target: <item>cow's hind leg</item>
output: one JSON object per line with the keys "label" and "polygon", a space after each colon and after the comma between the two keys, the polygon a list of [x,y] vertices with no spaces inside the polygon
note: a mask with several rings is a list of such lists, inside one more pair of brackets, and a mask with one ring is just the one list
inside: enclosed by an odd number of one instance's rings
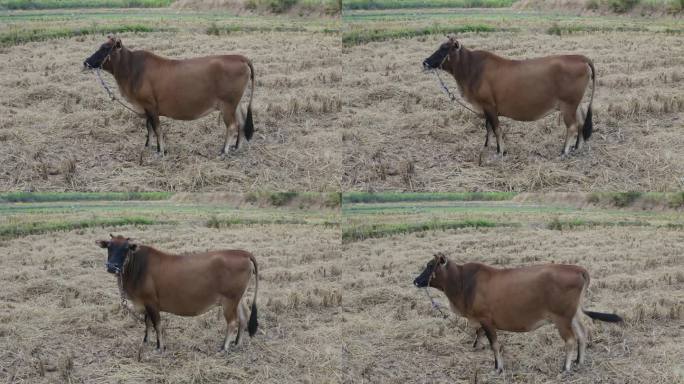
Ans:
{"label": "cow's hind leg", "polygon": [[490,343],[491,348],[494,354],[495,362],[495,370],[498,374],[503,372],[503,360],[501,354],[501,350],[500,345],[498,342],[496,330],[495,328],[489,325],[482,324],[482,328],[484,332]]}
{"label": "cow's hind leg", "polygon": [[222,344],[221,351],[226,351],[229,346],[229,337],[234,329],[237,321],[239,317],[238,312],[238,304],[240,303],[228,298],[222,298],[221,301],[221,305],[223,308],[223,312],[226,323],[226,332],[225,337]]}
{"label": "cow's hind leg", "polygon": [[576,337],[572,322],[572,318],[559,318],[554,320],[556,326],[562,338],[565,342],[565,348],[566,356],[565,361],[563,367],[563,372],[569,372],[571,368],[572,364],[572,360],[573,354],[575,350],[574,346],[575,346]]}
{"label": "cow's hind leg", "polygon": [[[230,150],[238,150],[240,141],[240,136],[239,125],[236,118],[236,108],[227,103],[223,105],[221,110],[223,117],[224,123],[226,127],[226,135],[223,148],[222,149],[220,155],[226,154]],[[229,140],[231,136],[231,132],[234,130],[236,133],[236,141],[234,146],[229,146]]]}
{"label": "cow's hind leg", "polygon": [[560,107],[561,111],[563,115],[563,119],[566,126],[566,136],[564,146],[561,152],[562,157],[566,156],[569,152],[572,144],[572,139],[579,133],[577,116],[576,114],[578,105],[571,105],[566,103],[562,103]]}
{"label": "cow's hind leg", "polygon": [[[585,140],[584,139],[583,129],[584,123],[586,116],[581,106],[578,106],[576,114],[576,120],[578,121],[578,130],[576,143],[574,149],[577,151],[581,150],[583,146]],[[582,122],[581,125],[579,122]]]}
{"label": "cow's hind leg", "polygon": [[576,363],[581,366],[584,363],[586,351],[587,339],[587,331],[582,323],[581,318],[581,310],[578,310],[572,320],[572,328],[574,333],[577,338],[577,356]]}
{"label": "cow's hind leg", "polygon": [[243,332],[247,327],[247,306],[243,299],[241,300],[238,306],[238,325],[236,338],[234,342],[235,345],[238,346],[241,344]]}

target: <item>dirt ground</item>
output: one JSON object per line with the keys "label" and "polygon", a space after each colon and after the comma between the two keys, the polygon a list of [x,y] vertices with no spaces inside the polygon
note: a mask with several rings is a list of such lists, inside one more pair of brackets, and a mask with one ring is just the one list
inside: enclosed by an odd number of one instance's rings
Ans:
{"label": "dirt ground", "polygon": [[[346,373],[339,368],[342,357],[338,319],[346,297],[341,284],[339,229],[321,226],[303,225],[274,225],[236,226],[220,230],[207,228],[190,222],[176,226],[166,226],[109,228],[37,235],[5,241],[0,244],[0,281],[3,288],[0,294],[0,337],[3,347],[0,353],[0,381],[18,383],[135,383],[254,382],[265,383],[306,382],[313,383],[338,382]],[[177,253],[226,248],[242,248],[254,253],[259,261],[260,277],[258,303],[260,331],[238,349],[227,354],[217,353],[225,330],[223,319],[218,319],[218,307],[199,317],[185,318],[162,313],[167,351],[161,357],[150,344],[142,351],[142,361],[137,361],[138,348],[143,334],[143,326],[121,311],[115,278],[104,270],[105,252],[94,244],[94,240],[108,237],[110,232],[125,234],[164,250]],[[248,298],[254,287],[250,284]]]}
{"label": "dirt ground", "polygon": [[[279,190],[320,191],[339,190],[341,154],[337,126],[337,113],[342,106],[337,85],[341,80],[339,36],[333,33],[307,32],[241,32],[212,37],[202,31],[193,32],[132,34],[121,34],[122,42],[129,48],[150,50],[165,57],[181,58],[232,52],[244,54],[254,62],[256,76],[256,90],[253,103],[255,134],[251,142],[225,158],[218,157],[225,135],[225,126],[218,122],[218,111],[196,121],[178,121],[162,118],[161,124],[166,136],[169,154],[161,159],[153,149],[144,149],[146,130],[144,121],[109,100],[93,73],[81,73],[83,60],[92,54],[104,40],[104,36],[90,36],[24,44],[0,50],[0,141],[4,149],[0,154],[0,190],[138,191],[142,190],[223,191]],[[106,80],[116,89],[113,77],[104,73]]]}
{"label": "dirt ground", "polygon": [[[432,74],[422,72],[421,62],[435,51],[446,38],[436,35],[424,37],[376,42],[344,48],[345,68],[342,84],[345,105],[341,118],[344,155],[343,190],[479,191],[498,190],[531,191],[655,191],[680,190],[684,184],[684,144],[679,135],[684,122],[684,102],[681,92],[684,75],[684,46],[679,35],[651,32],[597,32],[558,36],[546,34],[544,26],[525,19],[524,31],[482,34],[464,33],[457,36],[466,48],[488,50],[508,58],[525,58],[556,54],[584,54],[594,61],[597,72],[597,87],[594,102],[594,133],[585,149],[565,159],[559,157],[566,127],[558,124],[558,112],[536,122],[525,123],[502,119],[508,154],[502,159],[495,154],[495,146],[483,151],[485,132],[483,120],[449,102]],[[442,77],[453,90],[458,90],[455,81],[442,72]],[[468,19],[454,19],[449,25],[468,23]],[[520,25],[515,22],[501,27],[514,27]]]}
{"label": "dirt ground", "polygon": [[[681,254],[684,235],[680,230],[614,227],[585,230],[560,231],[524,226],[520,228],[469,229],[422,233],[356,242],[344,245],[342,271],[354,271],[343,275],[342,283],[346,289],[363,287],[346,294],[342,325],[343,343],[349,351],[348,369],[366,382],[401,383],[626,383],[674,383],[684,381],[682,321],[684,314],[684,259]],[[591,326],[592,338],[585,365],[569,374],[560,374],[564,354],[562,340],[553,326],[545,326],[531,333],[500,332],[506,374],[498,376],[493,373],[493,357],[489,349],[473,351],[474,332],[466,326],[466,321],[449,312],[447,320],[432,308],[424,292],[412,286],[412,281],[423,269],[434,253],[439,251],[447,253],[452,262],[476,261],[506,267],[543,263],[570,263],[586,266],[592,277],[585,308],[616,313],[625,318],[624,326],[597,322]],[[431,293],[443,306],[448,303],[441,292],[431,289]]]}

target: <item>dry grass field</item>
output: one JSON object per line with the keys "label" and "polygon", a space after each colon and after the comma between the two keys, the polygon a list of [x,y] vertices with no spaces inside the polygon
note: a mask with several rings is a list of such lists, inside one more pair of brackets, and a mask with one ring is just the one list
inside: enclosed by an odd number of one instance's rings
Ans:
{"label": "dry grass field", "polygon": [[[286,17],[246,16],[238,18],[218,13],[193,13],[177,11],[97,11],[70,13],[58,11],[4,12],[0,34],[10,39],[13,32],[59,33],[76,28],[98,28],[98,34],[17,44],[8,41],[0,50],[0,142],[4,149],[0,154],[0,190],[135,191],[139,190],[226,191],[278,190],[319,191],[339,190],[341,154],[336,117],[342,105],[337,84],[341,81],[339,19],[291,19]],[[249,57],[254,63],[256,78],[254,105],[255,135],[251,142],[225,158],[218,157],[225,135],[225,125],[218,122],[218,111],[196,121],[178,121],[162,118],[161,124],[168,142],[168,156],[160,158],[153,149],[145,149],[145,122],[109,99],[93,73],[81,73],[83,61],[104,42],[106,31],[128,28],[150,28],[152,32],[119,34],[127,48],[149,50],[166,57],[183,58],[235,52]],[[105,78],[116,89],[112,75],[104,74]]]}
{"label": "dry grass field", "polygon": [[[387,225],[439,219],[457,221],[482,219],[497,223],[518,223],[515,227],[469,228],[440,231],[427,231],[345,242],[340,268],[344,271],[342,283],[346,290],[342,328],[343,342],[349,350],[348,369],[359,378],[358,382],[409,383],[684,383],[683,319],[684,315],[684,257],[682,253],[684,216],[677,212],[646,213],[618,210],[585,209],[579,210],[561,206],[543,206],[510,202],[446,202],[396,203],[344,205],[343,231],[374,224]],[[441,318],[423,291],[413,287],[412,282],[435,252],[445,252],[452,262],[478,261],[500,267],[511,267],[552,262],[577,264],[586,267],[592,276],[585,307],[605,312],[615,312],[625,318],[624,325],[585,322],[593,330],[586,365],[562,376],[563,342],[553,326],[545,326],[529,334],[499,332],[506,372],[500,376],[493,374],[493,358],[489,349],[473,351],[474,332],[467,327],[466,322],[445,308],[448,319]],[[579,219],[603,224],[559,229],[552,223],[575,222]],[[432,289],[431,294],[443,305],[448,304],[442,293]]]}
{"label": "dry grass field", "polygon": [[[576,17],[532,12],[439,10],[349,12],[344,15],[345,64],[342,85],[345,106],[341,115],[344,155],[343,190],[382,191],[478,191],[503,190],[526,191],[665,191],[681,189],[684,183],[684,142],[680,136],[684,123],[684,47],[680,18],[657,19],[604,17]],[[421,63],[438,48],[448,30],[471,26],[505,31],[485,33],[456,33],[462,44],[469,49],[485,49],[506,57],[519,59],[556,54],[584,54],[594,61],[597,71],[597,86],[594,104],[594,133],[585,149],[565,159],[559,157],[566,129],[555,113],[536,122],[524,123],[502,119],[508,153],[503,159],[496,156],[495,147],[482,151],[485,133],[483,120],[449,101],[432,74],[422,72]],[[402,34],[415,35],[411,38],[366,41]],[[442,71],[442,77],[455,92],[456,81]],[[444,31],[420,37],[424,30]]]}
{"label": "dry grass field", "polygon": [[[339,210],[236,208],[219,204],[195,204],[172,201],[154,202],[61,202],[0,205],[3,212],[0,229],[15,223],[55,221],[70,223],[89,218],[126,218],[132,214],[168,222],[134,226],[102,227],[19,236],[3,236],[0,242],[0,345],[0,383],[164,383],[217,382],[230,383],[339,382],[346,373],[341,370],[342,353],[338,320],[347,296],[341,285],[339,226]],[[260,274],[258,303],[260,331],[238,349],[227,354],[217,353],[224,333],[225,320],[217,318],[218,307],[199,317],[185,318],[162,313],[167,349],[163,355],[156,353],[152,345],[145,347],[138,362],[138,350],[144,327],[121,310],[115,278],[104,270],[105,252],[94,244],[95,240],[108,237],[110,232],[134,237],[137,241],[176,253],[225,248],[241,248],[253,252],[258,259]],[[301,224],[244,224],[259,220],[268,221],[277,219]],[[207,227],[226,220],[231,221],[231,226]],[[254,291],[251,283],[248,296]]]}

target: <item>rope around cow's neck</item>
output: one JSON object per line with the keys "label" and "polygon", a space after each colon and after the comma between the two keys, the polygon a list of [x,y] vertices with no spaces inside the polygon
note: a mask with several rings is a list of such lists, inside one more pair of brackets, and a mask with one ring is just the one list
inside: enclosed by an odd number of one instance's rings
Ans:
{"label": "rope around cow's neck", "polygon": [[439,75],[438,71],[440,70],[436,69],[432,69],[431,71],[436,77],[442,89],[452,102],[454,101],[458,103],[460,105],[474,114],[479,116],[480,114],[469,107],[464,103],[460,100],[452,93],[444,82]]}
{"label": "rope around cow's neck", "polygon": [[95,68],[95,72],[100,83],[110,97],[110,100],[118,102],[121,105],[130,111],[138,116],[143,117],[144,117],[144,114],[142,114],[136,111],[124,103],[116,97],[116,96],[111,90],[107,84],[101,76],[100,72],[100,68]]}
{"label": "rope around cow's neck", "polygon": [[442,310],[442,305],[435,301],[433,297],[429,294],[428,286],[427,285],[424,289],[427,296],[430,299],[432,308],[438,310],[444,319],[448,319],[448,314],[444,313]]}
{"label": "rope around cow's neck", "polygon": [[121,301],[120,303],[122,308],[134,319],[140,321],[145,321],[143,317],[139,316],[141,315],[132,310],[128,304],[128,300],[123,287],[123,279],[122,275],[123,271],[119,271],[117,275],[117,280]]}

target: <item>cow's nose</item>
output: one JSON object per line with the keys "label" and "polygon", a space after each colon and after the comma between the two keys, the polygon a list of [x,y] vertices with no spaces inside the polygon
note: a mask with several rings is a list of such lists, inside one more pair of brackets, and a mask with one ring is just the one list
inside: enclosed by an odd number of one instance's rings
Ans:
{"label": "cow's nose", "polygon": [[422,64],[424,69],[429,69],[430,67],[426,59]]}

